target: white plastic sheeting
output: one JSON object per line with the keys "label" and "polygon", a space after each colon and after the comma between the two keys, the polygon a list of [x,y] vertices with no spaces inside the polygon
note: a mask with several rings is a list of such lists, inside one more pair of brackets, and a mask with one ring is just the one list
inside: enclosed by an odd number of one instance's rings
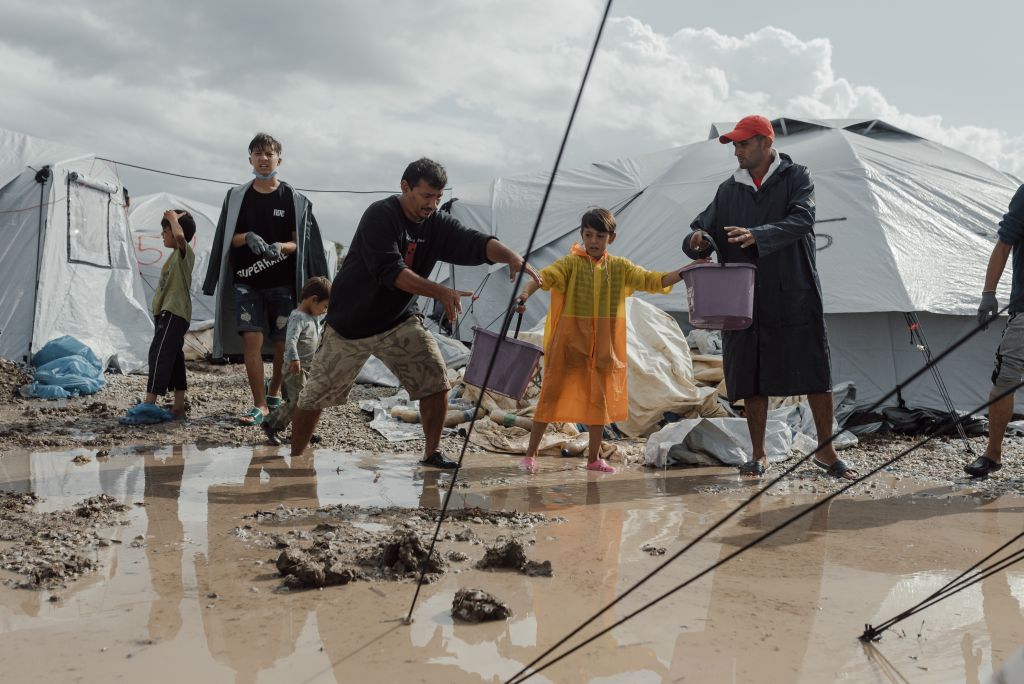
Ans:
{"label": "white plastic sheeting", "polygon": [[[863,402],[875,401],[890,389],[915,354],[917,370],[924,359],[898,330],[904,311],[916,311],[935,354],[944,349],[936,342],[973,321],[998,223],[1020,181],[964,154],[902,131],[880,121],[806,121],[776,120],[776,147],[810,169],[816,186],[818,263],[833,360],[834,381],[855,380]],[[565,255],[578,236],[578,219],[590,204],[599,204],[616,212],[620,228],[612,251],[652,270],[673,270],[688,261],[679,248],[692,220],[713,199],[717,186],[736,169],[731,148],[716,141],[719,125],[713,126],[711,139],[663,152],[560,172],[530,261],[540,268]],[[535,221],[546,174],[528,174],[453,190],[452,214],[469,225],[494,234],[517,249],[524,249]],[[960,374],[966,381],[949,388],[958,409],[972,408],[985,400],[1000,323],[970,342],[970,366],[944,364],[941,371]],[[473,324],[493,329],[512,293],[506,277],[491,277],[460,329],[467,335]],[[927,376],[904,391],[908,401],[941,409],[944,405],[934,382]],[[670,296],[639,295],[684,319],[687,299],[681,289]],[[455,287],[474,290],[487,271],[478,268],[455,268]],[[541,292],[532,298],[525,324],[532,326],[542,319],[549,299]],[[998,292],[1001,303],[1008,300],[1010,279],[1007,273]]]}
{"label": "white plastic sheeting", "polygon": [[[10,131],[0,130],[0,269],[4,281],[0,293],[0,356],[15,359],[27,358],[51,340],[64,335],[71,335],[92,349],[105,367],[112,364],[126,372],[144,368],[153,326],[130,238],[120,183],[113,165],[78,150]],[[78,173],[115,192],[99,191],[90,186],[67,182],[71,173]],[[37,170],[50,165],[51,178],[42,185],[35,180]]]}
{"label": "white plastic sheeting", "polygon": [[[645,464],[660,468],[683,465],[723,466],[737,466],[751,459],[752,446],[745,418],[690,418],[669,424],[648,438],[645,448]],[[788,459],[792,452],[811,453],[817,446],[817,435],[809,405],[804,401],[794,405],[784,406],[769,411],[766,428],[765,447],[770,463]],[[837,415],[842,415],[848,398],[852,399],[852,389],[848,382],[834,389],[833,394]],[[855,445],[858,438],[843,430],[833,441],[833,447],[840,449]],[[839,424],[833,421],[833,434],[839,431]]]}

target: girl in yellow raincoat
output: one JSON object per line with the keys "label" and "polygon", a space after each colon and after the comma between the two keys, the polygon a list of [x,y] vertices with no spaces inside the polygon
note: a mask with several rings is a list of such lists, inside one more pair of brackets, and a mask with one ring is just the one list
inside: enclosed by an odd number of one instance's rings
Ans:
{"label": "girl in yellow raincoat", "polygon": [[616,470],[599,456],[604,425],[628,418],[625,298],[636,291],[667,294],[680,279],[678,271],[667,273],[648,271],[624,258],[610,255],[606,250],[615,238],[616,220],[607,209],[591,208],[581,218],[581,245],[575,242],[569,254],[541,271],[541,286],[529,281],[519,298],[519,312],[525,311],[526,300],[539,288],[551,291],[551,305],[547,315],[544,337],[545,358],[542,389],[535,412],[528,450],[523,466],[532,471],[537,467],[535,459],[540,441],[549,422],[585,423],[589,427],[588,469],[612,474]]}

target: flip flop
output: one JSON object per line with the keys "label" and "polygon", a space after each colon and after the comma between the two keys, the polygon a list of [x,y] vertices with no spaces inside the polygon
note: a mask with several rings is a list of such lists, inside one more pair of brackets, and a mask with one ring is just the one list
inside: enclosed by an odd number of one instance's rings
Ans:
{"label": "flip flop", "polygon": [[605,461],[606,460],[600,458],[587,464],[586,469],[592,471],[606,473],[615,473],[616,469]]}
{"label": "flip flop", "polygon": [[760,460],[754,460],[743,463],[738,468],[739,474],[759,477],[763,477],[766,472],[770,469],[770,462],[766,468],[766,465]]}
{"label": "flip flop", "polygon": [[519,464],[519,468],[531,474],[537,473],[538,469],[536,459],[531,457],[526,457],[521,460]]}
{"label": "flip flop", "polygon": [[258,426],[262,424],[266,417],[260,409],[256,407],[253,407],[246,413],[239,417],[239,423],[243,425],[252,426]]}
{"label": "flip flop", "polygon": [[274,409],[279,407],[282,402],[282,397],[269,395],[269,391],[270,379],[265,379],[264,384],[265,400],[269,409]]}
{"label": "flip flop", "polygon": [[852,472],[856,475],[856,470],[850,465],[845,463],[842,459],[838,459],[831,465],[823,463],[814,458],[812,462],[814,465],[826,471],[828,475],[840,479],[851,480],[856,478],[849,478],[845,477],[846,473]]}

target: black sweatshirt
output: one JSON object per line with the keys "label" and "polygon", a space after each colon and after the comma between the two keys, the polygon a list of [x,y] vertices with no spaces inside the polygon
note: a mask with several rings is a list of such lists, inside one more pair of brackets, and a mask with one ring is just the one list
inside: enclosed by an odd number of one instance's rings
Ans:
{"label": "black sweatshirt", "polygon": [[395,287],[395,280],[402,269],[409,268],[418,275],[428,279],[438,261],[467,266],[489,263],[486,256],[486,244],[494,237],[466,227],[447,213],[435,212],[421,223],[414,223],[405,217],[397,195],[373,203],[364,212],[342,266],[333,283],[326,323],[343,337],[351,339],[365,338],[391,329],[415,313],[415,295]]}

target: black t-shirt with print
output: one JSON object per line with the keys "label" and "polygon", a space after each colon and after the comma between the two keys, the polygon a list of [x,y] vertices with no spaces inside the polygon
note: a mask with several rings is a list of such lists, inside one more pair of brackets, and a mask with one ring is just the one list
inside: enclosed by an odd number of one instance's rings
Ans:
{"label": "black t-shirt with print", "polygon": [[341,268],[333,281],[326,321],[341,337],[352,339],[369,337],[391,329],[414,313],[416,296],[395,287],[394,282],[399,273],[406,268],[427,279],[438,261],[467,266],[489,263],[486,256],[486,245],[494,237],[466,227],[446,212],[435,212],[421,223],[413,223],[403,213],[397,195],[372,203],[363,214]]}
{"label": "black t-shirt with print", "polygon": [[[251,186],[244,195],[234,233],[256,232],[267,244],[292,242],[296,224],[293,194],[289,186],[282,183],[272,193],[260,193]],[[234,282],[247,284],[260,289],[283,286],[294,287],[296,262],[295,254],[289,254],[276,261],[269,256],[256,257],[247,244],[232,248]]]}

